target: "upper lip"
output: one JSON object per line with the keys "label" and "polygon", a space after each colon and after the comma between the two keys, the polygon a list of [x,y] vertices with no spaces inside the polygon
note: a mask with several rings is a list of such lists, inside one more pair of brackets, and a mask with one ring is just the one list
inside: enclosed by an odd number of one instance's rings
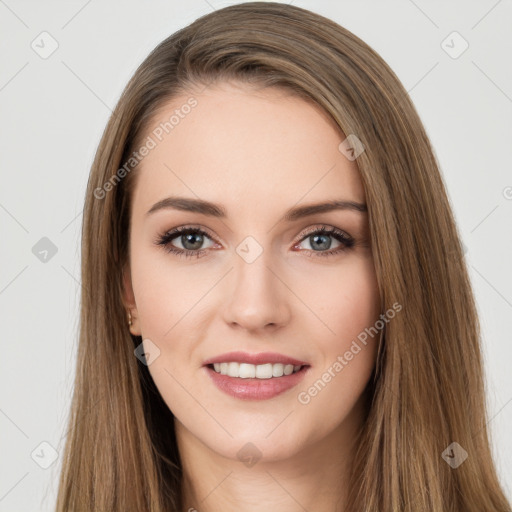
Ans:
{"label": "upper lip", "polygon": [[303,366],[308,364],[307,363],[282,354],[270,352],[254,353],[255,354],[239,351],[233,351],[208,359],[204,363],[205,366],[215,363],[232,362],[247,363],[255,365],[269,363],[274,364],[278,363],[287,364],[291,364],[295,366],[299,365]]}

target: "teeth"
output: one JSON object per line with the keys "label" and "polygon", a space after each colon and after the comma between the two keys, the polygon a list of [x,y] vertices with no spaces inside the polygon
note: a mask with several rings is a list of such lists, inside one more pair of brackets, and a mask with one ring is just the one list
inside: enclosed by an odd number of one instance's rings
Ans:
{"label": "teeth", "polygon": [[303,367],[300,364],[295,366],[290,364],[284,365],[280,363],[274,364],[268,363],[259,365],[255,365],[246,363],[229,362],[224,362],[222,363],[213,363],[214,370],[218,373],[232,377],[247,378],[269,379],[273,377],[280,377],[284,375],[289,375],[298,371]]}

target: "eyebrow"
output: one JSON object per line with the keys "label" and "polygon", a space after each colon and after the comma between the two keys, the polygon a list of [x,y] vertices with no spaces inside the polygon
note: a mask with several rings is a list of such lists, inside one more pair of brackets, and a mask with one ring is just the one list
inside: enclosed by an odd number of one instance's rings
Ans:
{"label": "eyebrow", "polygon": [[[173,209],[183,211],[192,212],[223,219],[227,218],[227,213],[225,208],[221,205],[204,200],[182,197],[172,196],[163,199],[154,204],[146,214],[148,216],[162,209]],[[298,207],[294,207],[286,211],[280,221],[286,221],[290,222],[319,213],[323,213],[338,210],[346,210],[358,212],[363,214],[367,213],[367,205],[353,201],[341,200],[334,200],[326,202],[306,205]]]}

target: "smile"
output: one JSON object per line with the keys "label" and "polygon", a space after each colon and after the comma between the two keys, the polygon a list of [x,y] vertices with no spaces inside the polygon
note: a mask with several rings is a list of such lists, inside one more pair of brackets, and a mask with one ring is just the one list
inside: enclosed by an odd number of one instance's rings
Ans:
{"label": "smile", "polygon": [[222,375],[226,375],[230,377],[243,378],[270,379],[290,375],[299,371],[302,367],[302,365],[297,365],[277,363],[274,364],[268,363],[256,365],[247,363],[229,362],[224,362],[220,363],[214,363],[213,366],[214,371]]}

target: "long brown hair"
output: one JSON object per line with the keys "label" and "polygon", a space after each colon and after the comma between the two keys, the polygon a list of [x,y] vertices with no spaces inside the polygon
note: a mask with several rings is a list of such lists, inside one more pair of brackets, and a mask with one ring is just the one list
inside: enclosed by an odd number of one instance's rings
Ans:
{"label": "long brown hair", "polygon": [[[416,110],[398,78],[378,54],[352,33],[330,20],[302,8],[270,2],[252,2],[227,7],[204,16],[167,38],[145,59],[127,85],[107,125],[93,163],[86,193],[82,232],[82,284],[80,330],[75,385],[58,494],[57,511],[181,511],[181,464],[173,428],[174,416],[162,400],[146,367],[133,354],[142,338],[130,335],[123,299],[122,273],[129,256],[130,201],[138,169],[124,165],[142,142],[158,109],[179,93],[226,79],[282,88],[322,107],[344,134],[355,134],[366,150],[356,158],[366,193],[373,255],[383,311],[398,301],[404,308],[386,327],[380,343],[367,413],[351,475],[348,511],[392,512],[511,511],[493,466],[488,435],[479,327],[474,300],[458,233],[436,159]],[[446,462],[445,450],[461,450],[454,442],[467,452],[467,459],[456,468]]]}

